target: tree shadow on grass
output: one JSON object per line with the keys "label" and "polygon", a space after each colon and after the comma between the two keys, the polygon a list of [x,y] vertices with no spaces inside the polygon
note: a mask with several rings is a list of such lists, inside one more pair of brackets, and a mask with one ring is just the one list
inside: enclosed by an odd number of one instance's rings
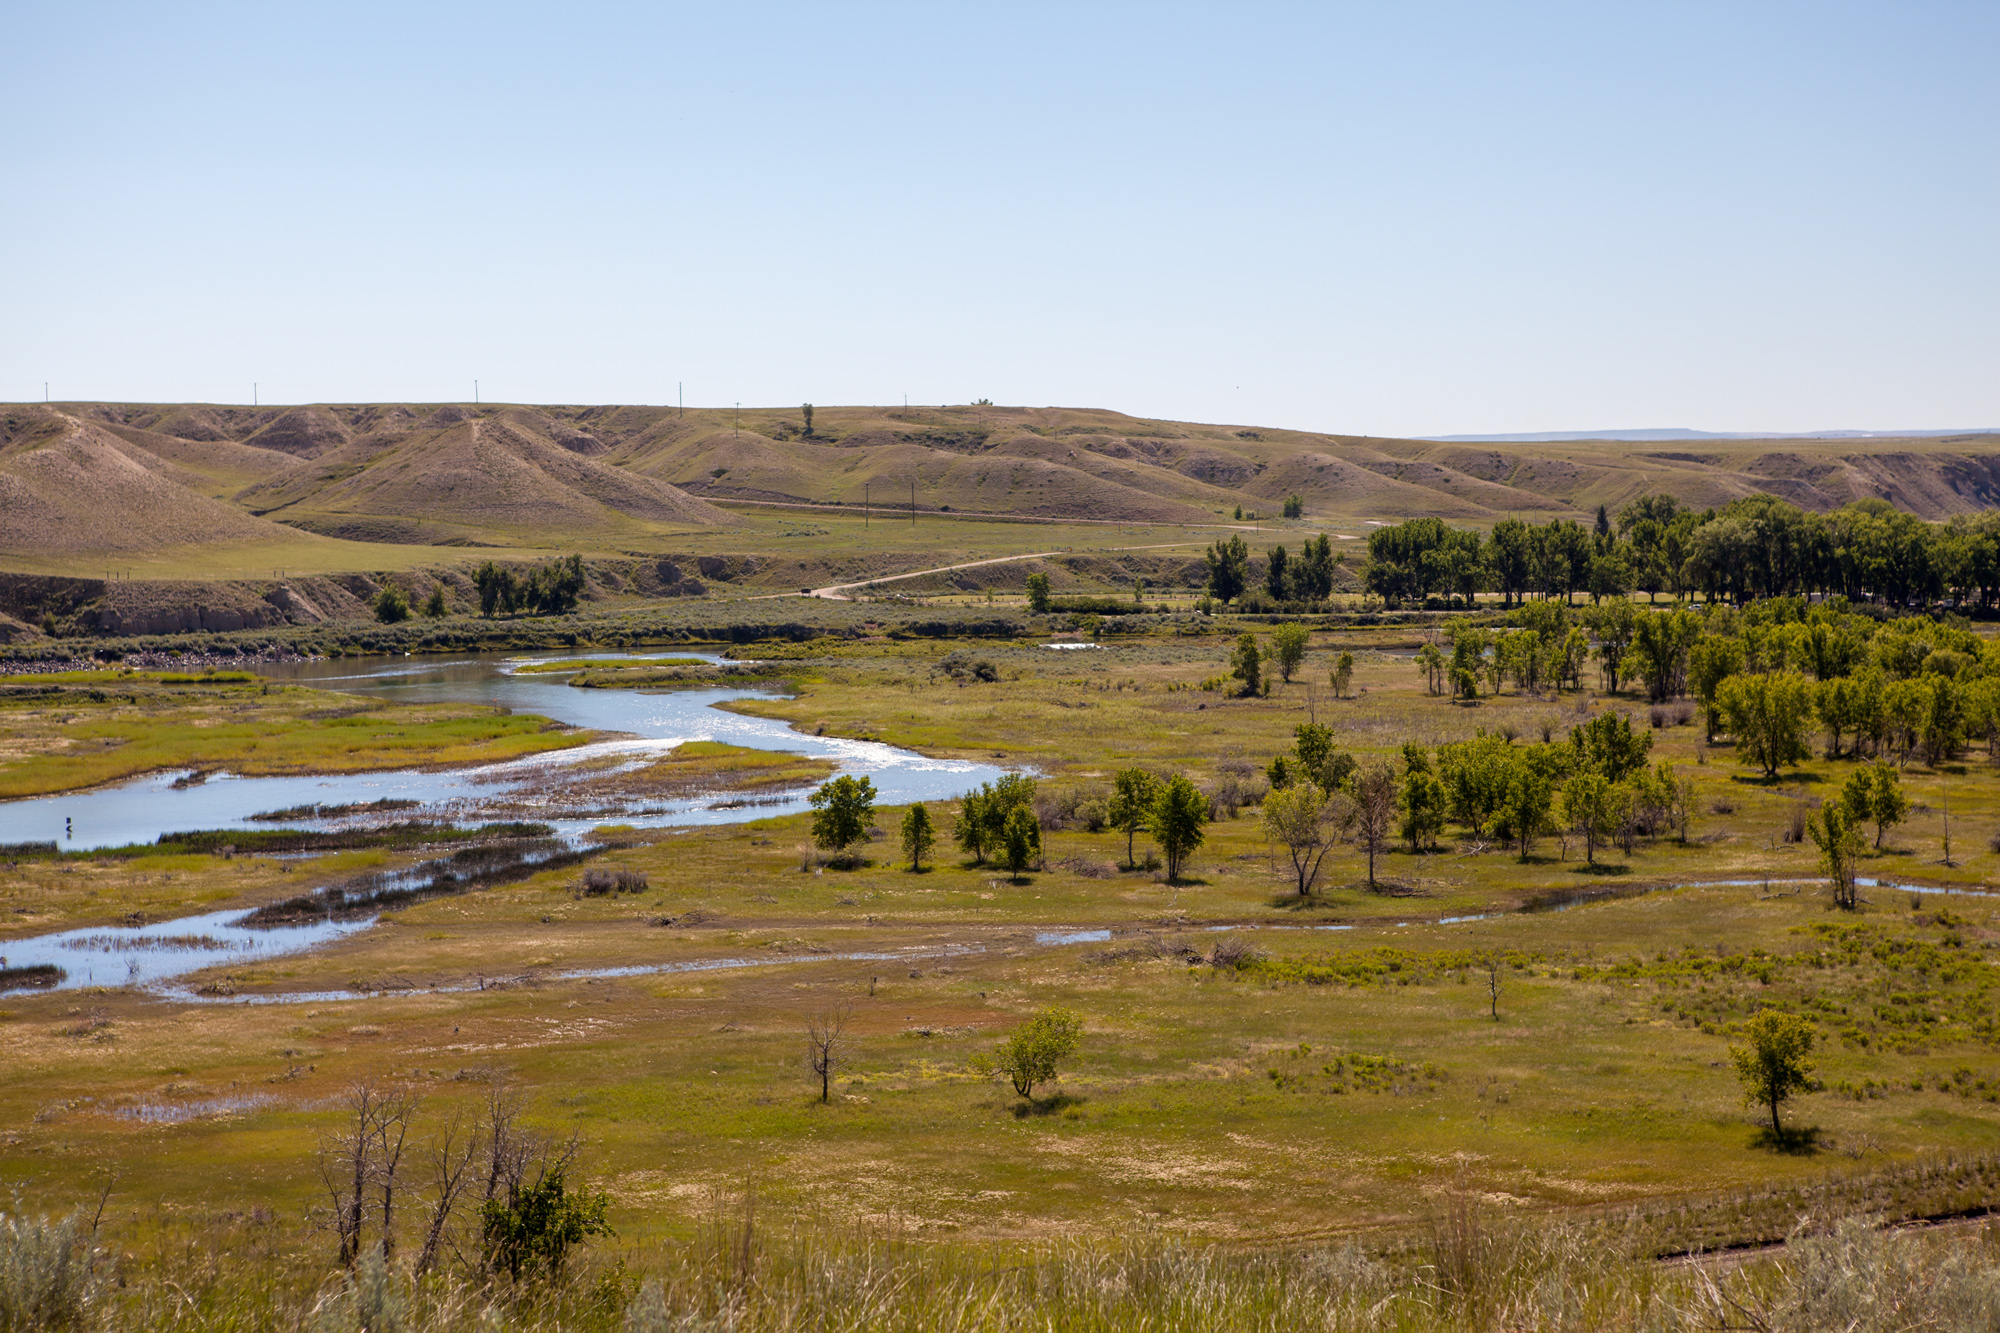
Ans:
{"label": "tree shadow on grass", "polygon": [[1587,863],[1573,867],[1570,873],[1600,877],[1607,876],[1624,876],[1631,872],[1630,864],[1618,863]]}
{"label": "tree shadow on grass", "polygon": [[1821,774],[1807,770],[1801,769],[1783,772],[1774,777],[1760,773],[1750,774],[1739,773],[1731,775],[1729,780],[1736,784],[1766,789],[1779,789],[1797,783],[1819,783],[1825,780]]}
{"label": "tree shadow on grass", "polygon": [[1015,1119],[1025,1119],[1033,1117],[1045,1117],[1057,1114],[1071,1107],[1083,1105],[1086,1098],[1058,1092],[1043,1098],[1018,1101],[1012,1108]]}
{"label": "tree shadow on grass", "polygon": [[1818,1152],[1821,1130],[1816,1126],[1797,1127],[1775,1130],[1767,1126],[1760,1129],[1752,1142],[1753,1147],[1767,1149],[1789,1156],[1809,1156]]}
{"label": "tree shadow on grass", "polygon": [[1313,893],[1305,896],[1299,895],[1295,889],[1278,894],[1269,900],[1268,906],[1275,910],[1294,912],[1304,912],[1324,910],[1332,910],[1335,905],[1322,899],[1319,895],[1326,890],[1322,887],[1316,887]]}

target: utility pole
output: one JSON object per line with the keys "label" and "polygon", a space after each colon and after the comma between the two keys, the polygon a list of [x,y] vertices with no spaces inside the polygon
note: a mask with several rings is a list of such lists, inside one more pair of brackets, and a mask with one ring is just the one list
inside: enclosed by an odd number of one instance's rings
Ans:
{"label": "utility pole", "polygon": [[49,403],[49,386],[47,381],[45,381],[45,404]]}
{"label": "utility pole", "polygon": [[256,382],[253,382],[253,407],[259,406],[258,397],[258,386]]}
{"label": "utility pole", "polygon": [[677,417],[684,416],[684,382],[677,382]]}
{"label": "utility pole", "polygon": [[479,405],[480,399],[479,381],[476,378],[474,382],[475,390],[475,405]]}

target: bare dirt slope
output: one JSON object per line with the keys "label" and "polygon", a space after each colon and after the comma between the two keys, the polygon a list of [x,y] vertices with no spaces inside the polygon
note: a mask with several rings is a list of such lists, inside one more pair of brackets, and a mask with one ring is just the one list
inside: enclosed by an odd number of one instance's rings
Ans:
{"label": "bare dirt slope", "polygon": [[312,540],[201,492],[202,477],[122,440],[95,424],[55,410],[10,414],[0,425],[0,552],[134,555],[170,549],[233,543],[303,543]]}

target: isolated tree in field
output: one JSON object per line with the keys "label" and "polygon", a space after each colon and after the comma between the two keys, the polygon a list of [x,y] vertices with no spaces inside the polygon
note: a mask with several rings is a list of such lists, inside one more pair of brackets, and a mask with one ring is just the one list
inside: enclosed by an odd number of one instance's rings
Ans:
{"label": "isolated tree in field", "polygon": [[1301,899],[1310,895],[1322,868],[1324,858],[1353,820],[1352,800],[1343,794],[1326,792],[1309,778],[1266,796],[1262,808],[1262,820],[1266,836],[1286,849]]}
{"label": "isolated tree in field", "polygon": [[984,824],[983,844],[988,852],[1005,853],[1007,824],[1015,808],[1026,808],[1032,817],[1037,787],[1036,780],[1020,774],[1006,774],[991,784],[982,784],[979,793],[981,800],[977,810]]}
{"label": "isolated tree in field", "polygon": [[830,1083],[832,1075],[845,1063],[846,1029],[852,1013],[851,1006],[840,1004],[810,1016],[806,1023],[807,1065],[821,1083],[822,1104],[830,1102]]}
{"label": "isolated tree in field", "polygon": [[1355,662],[1351,651],[1342,651],[1330,673],[1330,683],[1337,699],[1346,698],[1350,690]]}
{"label": "isolated tree in field", "polygon": [[1261,655],[1254,634],[1246,632],[1238,637],[1231,659],[1231,675],[1242,682],[1241,695],[1247,697],[1256,696],[1261,690]]}
{"label": "isolated tree in field", "polygon": [[1073,1012],[1063,1007],[1050,1007],[1039,1012],[998,1046],[996,1064],[1009,1078],[1018,1095],[1031,1100],[1035,1086],[1057,1079],[1061,1064],[1073,1058],[1080,1044],[1083,1020]]}
{"label": "isolated tree in field", "polygon": [[1368,885],[1372,891],[1376,886],[1376,857],[1389,847],[1399,806],[1399,785],[1392,769],[1386,764],[1377,763],[1359,771],[1355,785],[1355,838],[1367,858]]}
{"label": "isolated tree in field", "polygon": [[[1213,543],[1204,556],[1209,572],[1207,589],[1210,595],[1225,604],[1238,598],[1247,586],[1249,574],[1249,557],[1247,545],[1241,535],[1237,534],[1225,541],[1219,540]],[[1241,517],[1240,507],[1237,516]]]}
{"label": "isolated tree in field", "polygon": [[1908,816],[1910,802],[1900,783],[1900,776],[1895,768],[1884,760],[1878,760],[1852,774],[1842,790],[1840,804],[1852,823],[1875,822],[1877,829],[1874,845],[1877,849],[1882,847],[1887,828],[1904,821]]}
{"label": "isolated tree in field", "polygon": [[1446,670],[1446,661],[1438,645],[1434,643],[1425,643],[1416,654],[1416,664],[1424,680],[1427,693],[1435,697],[1443,693]]}
{"label": "isolated tree in field", "polygon": [[810,802],[813,808],[811,831],[815,845],[838,854],[866,837],[876,793],[870,778],[841,775],[823,784],[811,793]]}
{"label": "isolated tree in field", "polygon": [[1290,624],[1277,627],[1272,636],[1272,658],[1276,663],[1282,680],[1289,683],[1304,661],[1309,644],[1310,632],[1305,625]]}
{"label": "isolated tree in field", "polygon": [[1744,1029],[1746,1044],[1730,1047],[1730,1055],[1743,1088],[1746,1105],[1769,1107],[1773,1135],[1782,1136],[1784,1132],[1779,1117],[1779,1107],[1796,1093],[1812,1091],[1815,1085],[1812,1075],[1813,1065],[1809,1057],[1817,1035],[1812,1025],[1802,1017],[1766,1009],[1749,1020]]}
{"label": "isolated tree in field", "polygon": [[811,402],[802,404],[803,429],[802,434],[809,439],[814,433],[813,423],[814,408]]}
{"label": "isolated tree in field", "polygon": [[1761,767],[1767,778],[1775,778],[1781,768],[1810,758],[1807,734],[1812,717],[1813,684],[1795,671],[1766,674],[1736,675],[1722,682],[1716,692],[1716,705],[1726,729],[1735,738],[1740,759]]}
{"label": "isolated tree in field", "polygon": [[609,1195],[584,1189],[568,1190],[565,1167],[557,1166],[508,1196],[488,1198],[481,1209],[482,1239],[489,1269],[504,1270],[518,1283],[524,1272],[560,1275],[569,1252],[589,1236],[614,1234],[605,1216],[609,1206]]}
{"label": "isolated tree in field", "polygon": [[1032,808],[1017,804],[1010,809],[1002,830],[1002,846],[1011,878],[1017,883],[1022,874],[1039,856],[1041,845],[1040,827]]}
{"label": "isolated tree in field", "polygon": [[922,872],[922,860],[928,855],[935,841],[934,827],[926,806],[918,802],[907,810],[901,825],[902,846],[912,872]]}
{"label": "isolated tree in field", "polygon": [[1050,590],[1048,576],[1042,573],[1031,573],[1026,580],[1026,592],[1030,611],[1037,614],[1046,614],[1050,608]]}
{"label": "isolated tree in field", "polygon": [[444,618],[450,613],[445,594],[444,585],[440,584],[435,585],[423,608],[423,613],[427,618],[436,619]]}
{"label": "isolated tree in field", "polygon": [[1108,822],[1115,828],[1126,833],[1128,840],[1126,865],[1134,864],[1133,840],[1136,832],[1147,827],[1160,783],[1148,772],[1135,768],[1120,770],[1114,777],[1113,792],[1107,813]]}
{"label": "isolated tree in field", "polygon": [[1208,802],[1190,780],[1178,773],[1156,791],[1150,819],[1153,836],[1166,860],[1167,878],[1170,883],[1178,881],[1189,859],[1205,839],[1204,825],[1208,817]]}
{"label": "isolated tree in field", "polygon": [[398,585],[392,583],[384,586],[378,593],[373,602],[373,610],[378,621],[385,624],[399,623],[410,619],[411,609],[407,593]]}
{"label": "isolated tree in field", "polygon": [[1835,906],[1852,911],[1859,905],[1855,871],[1865,840],[1861,830],[1842,804],[1829,801],[1807,823],[1807,832],[1820,852],[1821,868],[1828,876]]}

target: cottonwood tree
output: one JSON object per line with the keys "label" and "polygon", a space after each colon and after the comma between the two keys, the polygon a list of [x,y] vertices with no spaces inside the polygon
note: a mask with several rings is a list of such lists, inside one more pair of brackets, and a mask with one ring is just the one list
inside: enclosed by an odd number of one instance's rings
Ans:
{"label": "cottonwood tree", "polygon": [[1797,672],[1776,672],[1768,674],[1737,675],[1722,682],[1716,692],[1716,704],[1726,728],[1735,739],[1741,759],[1761,767],[1767,778],[1775,778],[1780,769],[1811,757],[1806,734],[1812,718],[1813,684]]}
{"label": "cottonwood tree", "polygon": [[1336,699],[1344,699],[1350,689],[1355,662],[1351,651],[1342,651],[1330,673],[1330,680]]}
{"label": "cottonwood tree", "polygon": [[[1249,573],[1249,557],[1247,545],[1242,536],[1238,534],[1227,539],[1214,542],[1205,554],[1209,574],[1207,590],[1215,599],[1226,604],[1240,596],[1247,585]],[[1236,517],[1241,518],[1240,506]]]}
{"label": "cottonwood tree", "polygon": [[1609,782],[1600,773],[1586,772],[1571,777],[1564,785],[1562,797],[1564,817],[1570,828],[1584,838],[1588,864],[1593,864],[1596,846],[1620,827],[1631,804],[1631,791],[1622,784]]}
{"label": "cottonwood tree", "polygon": [[1813,1025],[1800,1016],[1767,1009],[1754,1016],[1745,1026],[1746,1044],[1729,1048],[1748,1105],[1769,1107],[1773,1134],[1782,1138],[1784,1132],[1779,1116],[1780,1105],[1796,1093],[1811,1091],[1815,1086],[1809,1056],[1817,1036]]}
{"label": "cottonwood tree", "polygon": [[1047,575],[1039,572],[1028,575],[1026,581],[1026,593],[1030,611],[1036,614],[1046,614],[1050,608],[1050,587]]}
{"label": "cottonwood tree", "polygon": [[1282,680],[1289,683],[1304,661],[1309,644],[1310,632],[1305,625],[1290,624],[1279,626],[1272,634],[1272,658],[1276,663]]}
{"label": "cottonwood tree", "polygon": [[810,1016],[806,1023],[807,1066],[820,1081],[822,1104],[830,1102],[830,1083],[832,1075],[846,1062],[846,1031],[852,1012],[851,1006],[843,1003]]}
{"label": "cottonwood tree", "polygon": [[866,837],[876,793],[870,778],[843,774],[814,789],[809,799],[812,807],[811,834],[816,845],[837,855]]}
{"label": "cottonwood tree", "polygon": [[1177,774],[1157,790],[1150,817],[1150,827],[1166,861],[1168,883],[1178,883],[1189,859],[1206,838],[1203,826],[1208,818],[1208,803],[1194,784],[1183,775]]}
{"label": "cottonwood tree", "polygon": [[1160,783],[1153,775],[1141,769],[1129,768],[1119,771],[1114,778],[1113,793],[1107,810],[1107,819],[1111,826],[1126,833],[1128,840],[1126,863],[1128,867],[1134,864],[1133,842],[1136,832],[1147,826]]}
{"label": "cottonwood tree", "polygon": [[907,810],[901,825],[902,846],[912,872],[922,872],[922,859],[928,855],[935,841],[935,835],[931,818],[925,805],[917,802]]}
{"label": "cottonwood tree", "polygon": [[1011,879],[1018,883],[1023,872],[1038,860],[1041,848],[1041,829],[1032,808],[1026,805],[1015,805],[1009,811],[1000,837]]}
{"label": "cottonwood tree", "polygon": [[1242,682],[1241,695],[1245,697],[1257,696],[1261,689],[1261,653],[1254,634],[1245,632],[1238,637],[1231,658],[1231,675]]}
{"label": "cottonwood tree", "polygon": [[1910,802],[1900,783],[1900,776],[1895,768],[1884,760],[1879,760],[1854,772],[1843,788],[1839,802],[1852,823],[1875,822],[1877,829],[1874,845],[1878,850],[1882,847],[1887,828],[1904,821],[1908,816]]}
{"label": "cottonwood tree", "polygon": [[1377,763],[1359,771],[1355,784],[1355,838],[1367,858],[1368,887],[1372,890],[1376,887],[1376,857],[1389,846],[1398,812],[1398,784],[1394,772],[1387,764]]}
{"label": "cottonwood tree", "polygon": [[1858,908],[1856,869],[1865,839],[1856,822],[1841,804],[1828,801],[1807,823],[1807,831],[1820,853],[1822,870],[1827,874],[1835,905],[1845,910]]}
{"label": "cottonwood tree", "polygon": [[1060,1065],[1074,1056],[1080,1044],[1083,1020],[1073,1012],[1063,1007],[1050,1007],[1042,1010],[1010,1035],[998,1048],[995,1063],[1000,1071],[1007,1074],[1018,1095],[1031,1100],[1035,1086],[1057,1079]]}
{"label": "cottonwood tree", "polygon": [[1261,815],[1267,837],[1285,847],[1294,872],[1299,897],[1309,897],[1320,873],[1325,857],[1353,821],[1353,800],[1340,793],[1327,793],[1309,778],[1266,796]]}

